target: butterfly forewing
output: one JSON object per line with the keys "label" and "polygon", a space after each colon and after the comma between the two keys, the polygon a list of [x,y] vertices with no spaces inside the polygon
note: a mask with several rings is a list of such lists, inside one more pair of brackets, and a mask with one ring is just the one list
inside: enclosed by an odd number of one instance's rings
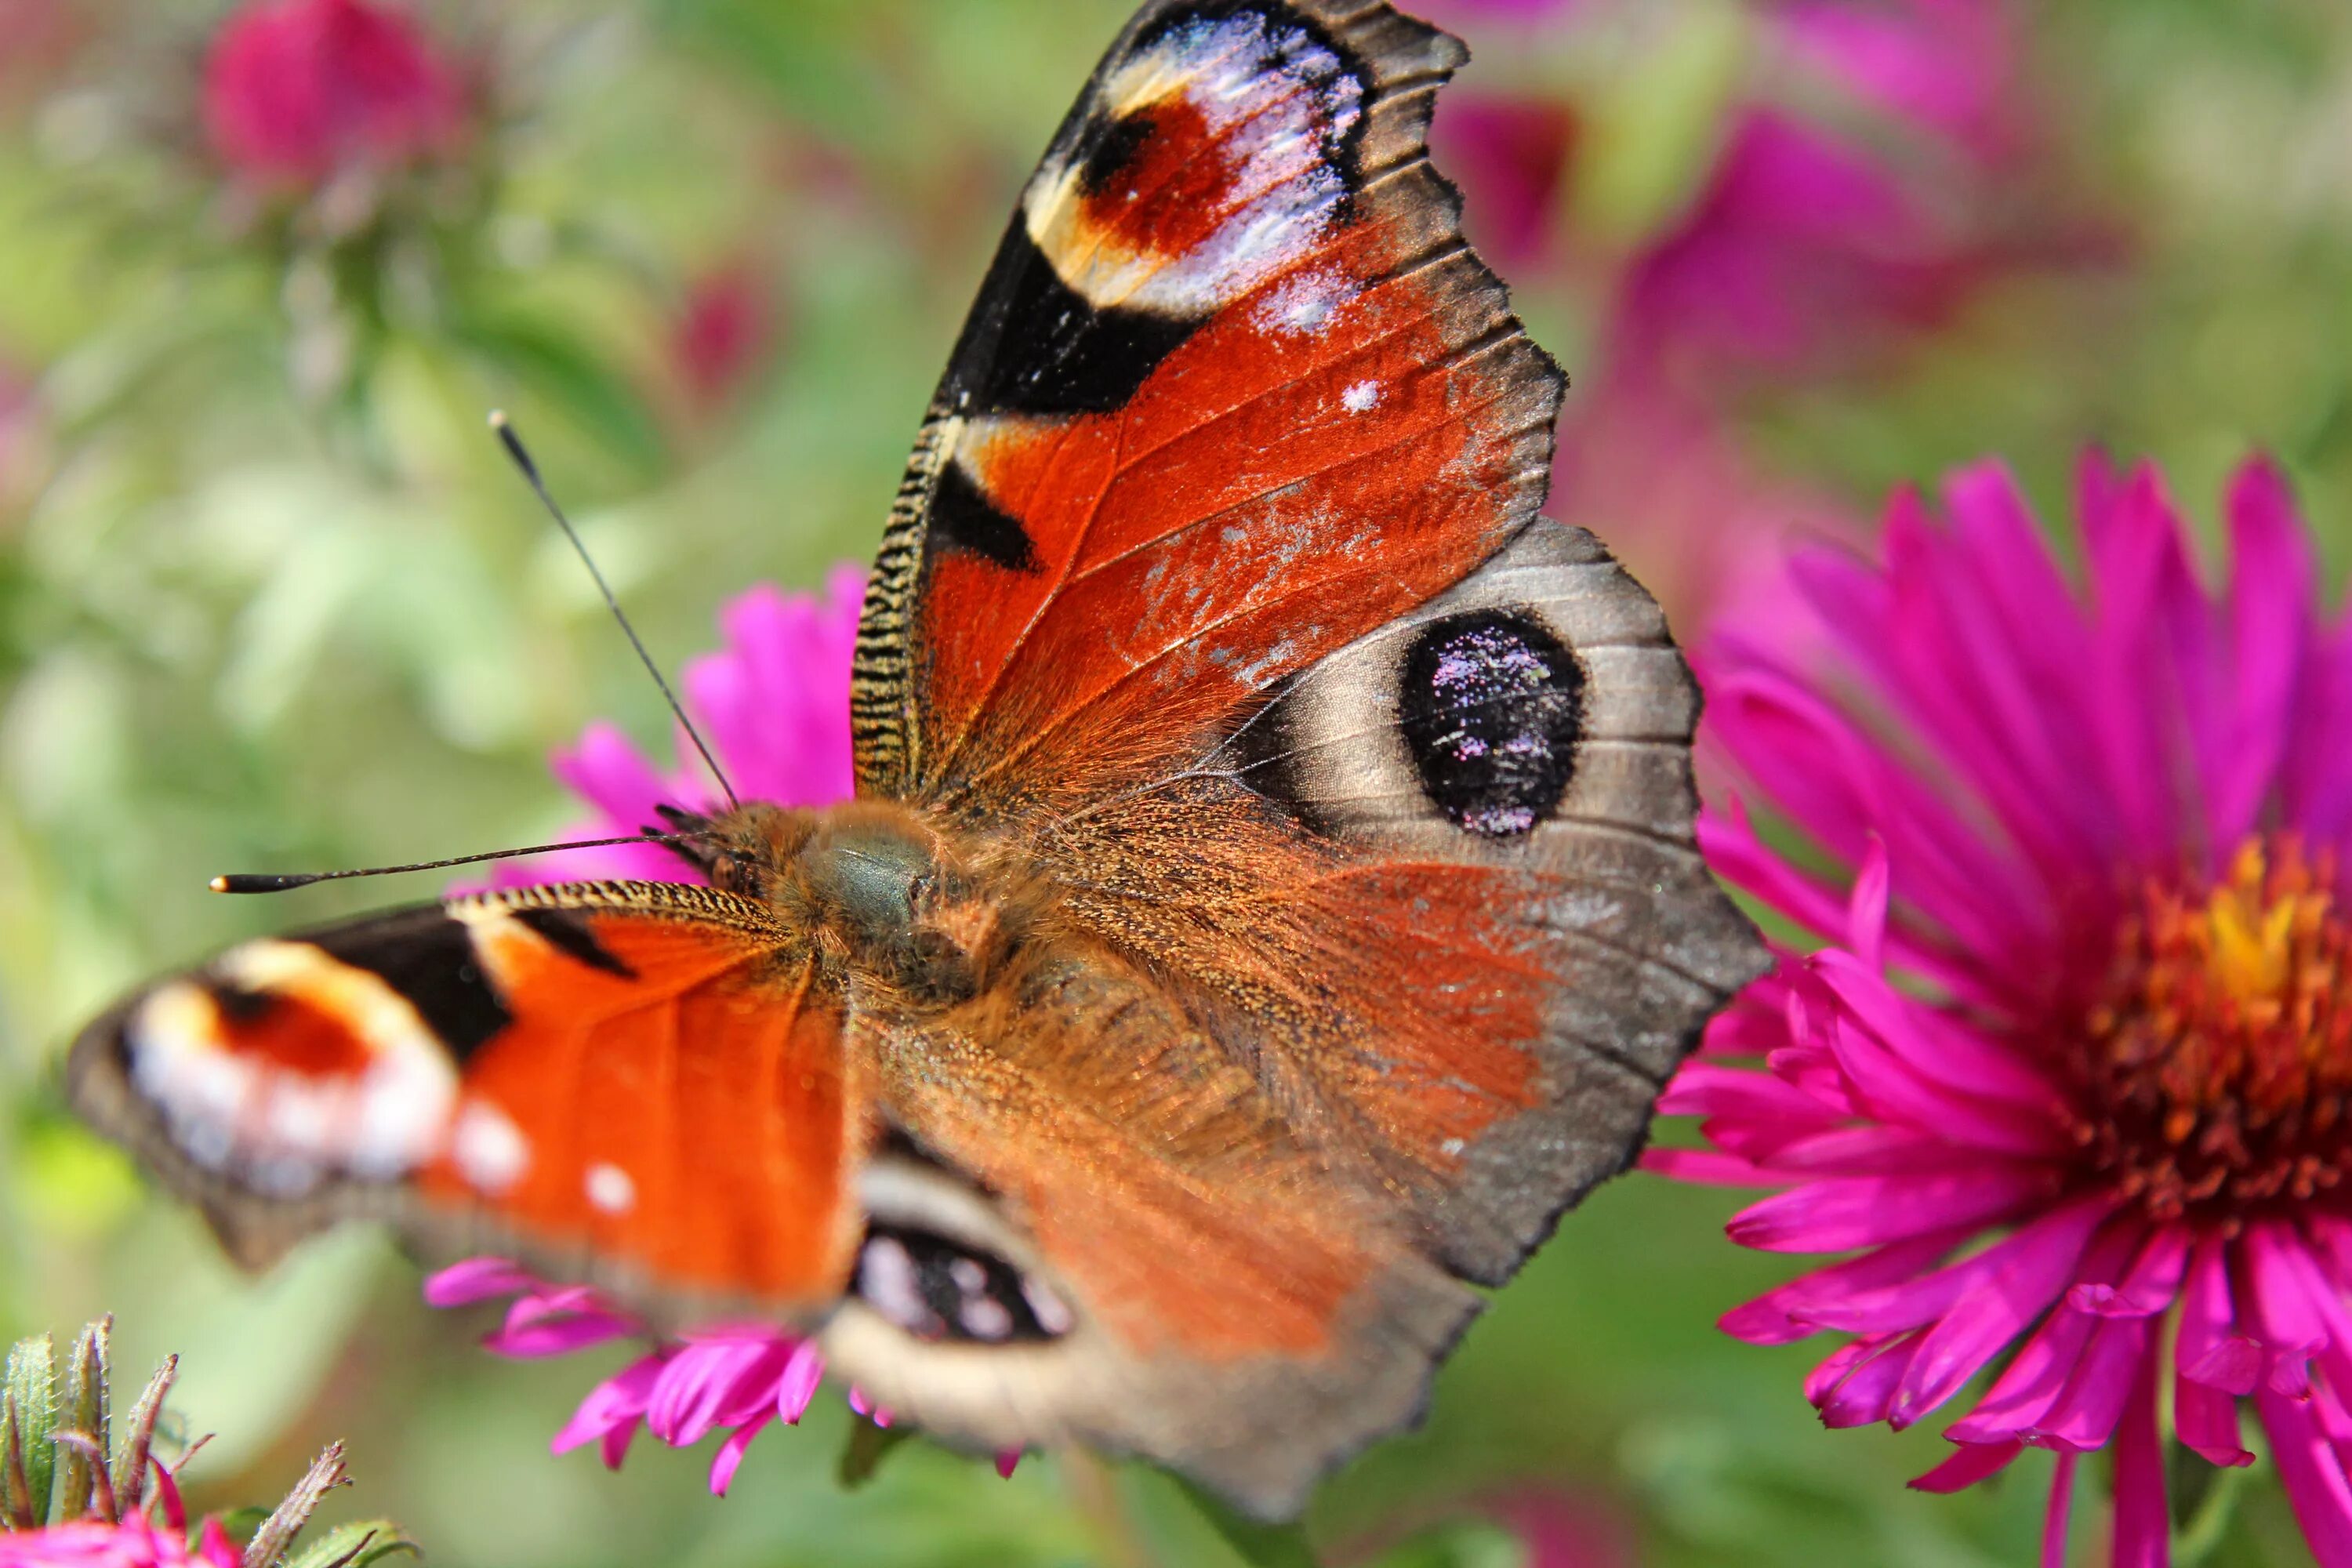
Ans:
{"label": "butterfly forewing", "polygon": [[1454,39],[1378,5],[1216,3],[1149,5],[1114,46],[1024,192],[936,399],[869,595],[856,690],[861,788],[976,807],[1034,792],[1080,795],[1201,750],[1230,717],[1283,678],[1452,584],[1499,547],[1540,503],[1562,377],[1521,333],[1499,285],[1461,242],[1453,192],[1429,169],[1422,140],[1435,87],[1465,56]]}
{"label": "butterfly forewing", "polygon": [[820,985],[805,942],[753,903],[700,887],[591,883],[467,897],[291,937],[249,942],[132,998],[84,1032],[68,1069],[76,1103],[202,1203],[235,1251],[264,1259],[319,1224],[349,1214],[389,1215],[434,1254],[518,1253],[560,1278],[594,1279],[637,1301],[655,1293],[771,1305],[829,1302],[844,1281],[858,1224],[846,1198],[855,1125],[839,999]]}

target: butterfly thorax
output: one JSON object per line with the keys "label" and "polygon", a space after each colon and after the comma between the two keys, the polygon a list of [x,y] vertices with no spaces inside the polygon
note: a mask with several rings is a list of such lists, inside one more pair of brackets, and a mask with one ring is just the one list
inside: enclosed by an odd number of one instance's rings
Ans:
{"label": "butterfly thorax", "polygon": [[1019,896],[976,865],[969,847],[915,811],[889,802],[853,802],[817,812],[753,802],[700,824],[704,847],[692,857],[717,887],[768,904],[789,929],[809,931],[831,966],[857,977],[868,992],[880,987],[918,1009],[950,1005],[974,995],[1031,922],[1024,913],[1034,900]]}

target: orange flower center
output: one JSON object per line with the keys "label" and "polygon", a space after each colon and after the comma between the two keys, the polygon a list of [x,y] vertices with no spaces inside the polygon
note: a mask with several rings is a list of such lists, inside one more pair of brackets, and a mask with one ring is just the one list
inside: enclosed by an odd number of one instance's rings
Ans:
{"label": "orange flower center", "polygon": [[2333,853],[2309,858],[2294,837],[2242,846],[2221,885],[2200,894],[2151,886],[2118,938],[2107,995],[2084,1018],[2084,1091],[2076,1132],[2095,1169],[2158,1220],[2202,1219],[2232,1232],[2252,1213],[2336,1186],[2352,1155],[2352,929],[2336,898]]}

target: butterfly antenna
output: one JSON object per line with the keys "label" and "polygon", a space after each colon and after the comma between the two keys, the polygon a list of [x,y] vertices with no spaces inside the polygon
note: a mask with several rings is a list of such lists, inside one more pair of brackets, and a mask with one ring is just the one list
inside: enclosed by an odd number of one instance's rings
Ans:
{"label": "butterfly antenna", "polygon": [[672,847],[709,837],[704,834],[665,835],[643,834],[635,836],[507,849],[406,865],[304,874],[229,874],[214,877],[209,885],[213,891],[234,894],[254,894],[287,891],[321,882],[443,868],[561,851],[642,844]]}
{"label": "butterfly antenna", "polygon": [[602,573],[572,522],[551,495],[538,467],[503,410],[494,410],[488,416],[490,427],[548,513],[555,521],[586,568],[607,605],[672,712],[725,795],[730,808],[740,807],[740,800],[712,752],[668,685],[660,669],[645,647]]}

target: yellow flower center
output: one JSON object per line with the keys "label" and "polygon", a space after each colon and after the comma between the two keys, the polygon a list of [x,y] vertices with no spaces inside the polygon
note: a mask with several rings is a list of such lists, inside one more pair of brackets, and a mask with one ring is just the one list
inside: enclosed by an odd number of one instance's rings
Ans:
{"label": "yellow flower center", "polygon": [[2200,894],[2151,885],[2118,937],[2107,994],[2085,1017],[2082,1113],[2075,1131],[2095,1168],[2160,1221],[2196,1217],[2234,1231],[2252,1212],[2309,1197],[2337,1184],[2352,1156],[2352,930],[2336,899],[2333,853],[2308,857],[2292,836],[2243,845],[2221,884]]}

